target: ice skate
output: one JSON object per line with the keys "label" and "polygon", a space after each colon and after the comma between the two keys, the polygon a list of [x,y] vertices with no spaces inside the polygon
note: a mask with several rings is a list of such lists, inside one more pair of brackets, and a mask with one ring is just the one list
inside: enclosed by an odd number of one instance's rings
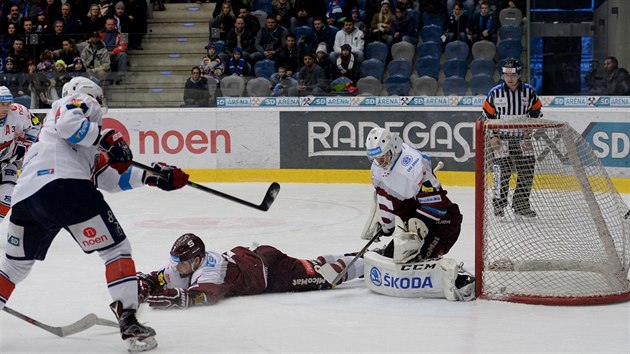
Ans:
{"label": "ice skate", "polygon": [[140,324],[135,316],[136,310],[130,309],[123,309],[121,301],[116,301],[109,305],[119,322],[122,339],[126,341],[128,345],[128,351],[132,353],[136,353],[151,350],[157,347],[157,342],[155,338],[156,332],[150,327]]}

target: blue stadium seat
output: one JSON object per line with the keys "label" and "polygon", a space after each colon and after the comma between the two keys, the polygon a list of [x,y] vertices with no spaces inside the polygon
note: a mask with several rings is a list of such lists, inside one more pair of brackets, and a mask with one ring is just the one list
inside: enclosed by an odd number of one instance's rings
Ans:
{"label": "blue stadium seat", "polygon": [[391,55],[392,59],[405,59],[411,63],[416,53],[416,47],[412,44],[408,42],[404,41],[400,41],[400,42],[393,44],[391,48]]}
{"label": "blue stadium seat", "polygon": [[437,80],[440,69],[440,64],[438,59],[428,56],[424,56],[417,60],[415,65],[417,76],[429,76]]}
{"label": "blue stadium seat", "polygon": [[413,70],[412,63],[404,59],[397,59],[392,61],[388,64],[387,68],[389,75],[392,76],[399,75],[409,77]]}
{"label": "blue stadium seat", "polygon": [[451,59],[466,60],[468,56],[469,52],[469,48],[468,44],[462,41],[457,40],[448,43],[445,48],[446,60]]}
{"label": "blue stadium seat", "polygon": [[473,58],[475,59],[482,58],[486,59],[493,60],[496,54],[496,46],[493,42],[486,40],[482,40],[473,44],[472,49]]}
{"label": "blue stadium seat", "polygon": [[273,12],[272,0],[254,0],[252,3],[252,11],[261,10],[268,14],[272,14]]}
{"label": "blue stadium seat", "polygon": [[409,76],[398,75],[394,75],[387,78],[384,83],[385,87],[389,96],[404,96],[408,95],[410,89],[410,85]]}
{"label": "blue stadium seat", "polygon": [[311,42],[313,38],[313,34],[314,30],[309,26],[302,26],[295,28],[293,31],[296,41],[298,41],[302,38],[304,38],[306,43],[310,43]]}
{"label": "blue stadium seat", "polygon": [[444,62],[443,69],[444,73],[446,77],[455,76],[465,78],[468,69],[466,60],[460,60],[455,58],[453,59],[449,59]]}
{"label": "blue stadium seat", "polygon": [[494,76],[495,65],[493,61],[488,59],[479,58],[472,61],[470,67],[471,73],[473,76],[479,74],[485,74],[490,76]]}
{"label": "blue stadium seat", "polygon": [[492,77],[486,74],[476,74],[478,75],[473,75],[470,81],[471,93],[473,95],[487,95],[490,89],[495,86],[496,83]]}
{"label": "blue stadium seat", "polygon": [[437,92],[438,86],[437,80],[431,77],[427,76],[419,76],[421,77],[416,77],[411,80],[412,90],[412,95],[417,96],[435,96]]}
{"label": "blue stadium seat", "polygon": [[439,60],[441,56],[442,50],[442,48],[440,42],[428,41],[420,44],[418,48],[418,53],[419,57],[422,57],[429,56]]}
{"label": "blue stadium seat", "polygon": [[421,38],[423,42],[432,41],[436,42],[440,42],[441,41],[441,37],[444,32],[443,28],[436,25],[424,25],[421,30],[420,33]]}
{"label": "blue stadium seat", "polygon": [[275,67],[275,63],[273,60],[265,59],[264,60],[258,61],[254,66],[254,75],[257,77],[262,77],[268,79],[276,72]]}
{"label": "blue stadium seat", "polygon": [[511,25],[502,25],[499,29],[498,33],[499,35],[500,40],[505,40],[510,39],[521,40],[522,34],[522,30],[521,26]]}
{"label": "blue stadium seat", "polygon": [[502,59],[510,57],[520,58],[522,50],[522,44],[520,39],[517,40],[513,39],[508,39],[504,40],[501,40],[497,46],[499,58]]}
{"label": "blue stadium seat", "polygon": [[372,76],[380,80],[382,80],[385,68],[384,62],[377,59],[367,59],[362,62],[360,67],[361,71],[363,77]]}
{"label": "blue stadium seat", "polygon": [[447,95],[465,96],[467,89],[467,83],[465,79],[461,77],[456,76],[447,77],[442,83],[444,95],[449,96]]}
{"label": "blue stadium seat", "polygon": [[377,59],[383,62],[386,61],[389,53],[389,49],[386,43],[376,41],[369,43],[365,46],[365,58],[370,59]]}
{"label": "blue stadium seat", "polygon": [[368,77],[364,77],[360,78],[356,84],[359,91],[359,95],[366,96],[379,96],[381,93],[381,81],[377,78],[370,76],[366,76]]}
{"label": "blue stadium seat", "polygon": [[408,18],[410,19],[413,24],[415,29],[419,29],[421,17],[421,15],[419,11],[410,8],[406,10]]}
{"label": "blue stadium seat", "polygon": [[428,12],[425,11],[422,15],[422,19],[425,26],[428,25],[436,25],[441,28],[443,28],[446,19],[444,15],[442,14],[432,14]]}

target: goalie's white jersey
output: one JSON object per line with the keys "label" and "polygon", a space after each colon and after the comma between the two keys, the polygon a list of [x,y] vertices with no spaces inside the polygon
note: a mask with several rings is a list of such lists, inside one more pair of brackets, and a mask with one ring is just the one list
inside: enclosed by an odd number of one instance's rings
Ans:
{"label": "goalie's white jersey", "polygon": [[[99,162],[99,151],[96,142],[100,135],[102,116],[99,103],[90,96],[78,93],[56,100],[44,120],[38,142],[31,147],[25,156],[21,174],[15,189],[12,200],[14,204],[30,196],[52,181],[59,179],[78,179],[91,180]],[[129,189],[141,185],[142,170],[130,168],[125,174],[119,176],[113,169],[108,168],[99,176],[99,187],[109,191],[115,191],[128,188],[121,187],[121,183],[127,184]]]}
{"label": "goalie's white jersey", "polygon": [[37,118],[33,116],[27,108],[22,105],[15,103],[11,104],[7,115],[0,124],[0,162],[11,158],[15,151],[16,139],[24,139],[33,142],[37,140],[40,128]]}

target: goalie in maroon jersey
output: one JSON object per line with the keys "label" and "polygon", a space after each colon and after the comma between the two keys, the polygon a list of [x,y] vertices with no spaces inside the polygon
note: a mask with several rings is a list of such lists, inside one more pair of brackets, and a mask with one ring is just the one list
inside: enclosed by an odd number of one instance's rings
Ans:
{"label": "goalie in maroon jersey", "polygon": [[[221,253],[206,250],[204,243],[198,236],[188,233],[178,237],[171,250],[171,262],[163,269],[146,274],[138,273],[139,302],[147,302],[151,308],[185,308],[197,305],[213,305],[225,297],[266,293],[302,291],[329,289],[333,287],[315,269],[322,265],[329,264],[340,272],[352,260],[354,256],[341,256],[325,255],[313,260],[300,259],[289,256],[272,246],[264,245],[249,248],[240,246],[234,247],[229,251]],[[351,267],[339,283],[363,276],[363,260],[359,259]]]}

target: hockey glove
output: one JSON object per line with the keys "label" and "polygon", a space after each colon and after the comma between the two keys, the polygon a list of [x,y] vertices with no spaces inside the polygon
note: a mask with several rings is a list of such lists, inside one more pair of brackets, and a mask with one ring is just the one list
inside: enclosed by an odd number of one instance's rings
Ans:
{"label": "hockey glove", "polygon": [[152,186],[156,186],[162,190],[169,191],[181,188],[185,186],[189,178],[189,175],[179,168],[175,166],[168,165],[162,162],[155,162],[151,164],[153,171],[146,171],[143,181],[146,184]]}
{"label": "hockey glove", "polygon": [[28,140],[24,138],[18,138],[15,142],[14,156],[16,156],[16,160],[21,160],[24,156],[29,147],[32,145],[32,141]]}
{"label": "hockey glove", "polygon": [[156,295],[151,295],[146,299],[150,307],[156,309],[181,308],[187,308],[189,305],[189,297],[188,290],[184,289],[177,288],[173,289],[165,289]]}
{"label": "hockey glove", "polygon": [[109,160],[109,165],[113,168],[117,170],[120,175],[127,171],[131,164],[133,157],[132,153],[128,145],[123,138],[122,134],[111,129],[107,129],[101,132],[101,135],[97,143],[99,147],[107,153]]}
{"label": "hockey glove", "polygon": [[138,278],[138,297],[139,303],[146,302],[147,298],[152,294],[156,293],[158,287],[154,279],[148,274],[144,274],[140,272],[136,273],[136,275]]}

